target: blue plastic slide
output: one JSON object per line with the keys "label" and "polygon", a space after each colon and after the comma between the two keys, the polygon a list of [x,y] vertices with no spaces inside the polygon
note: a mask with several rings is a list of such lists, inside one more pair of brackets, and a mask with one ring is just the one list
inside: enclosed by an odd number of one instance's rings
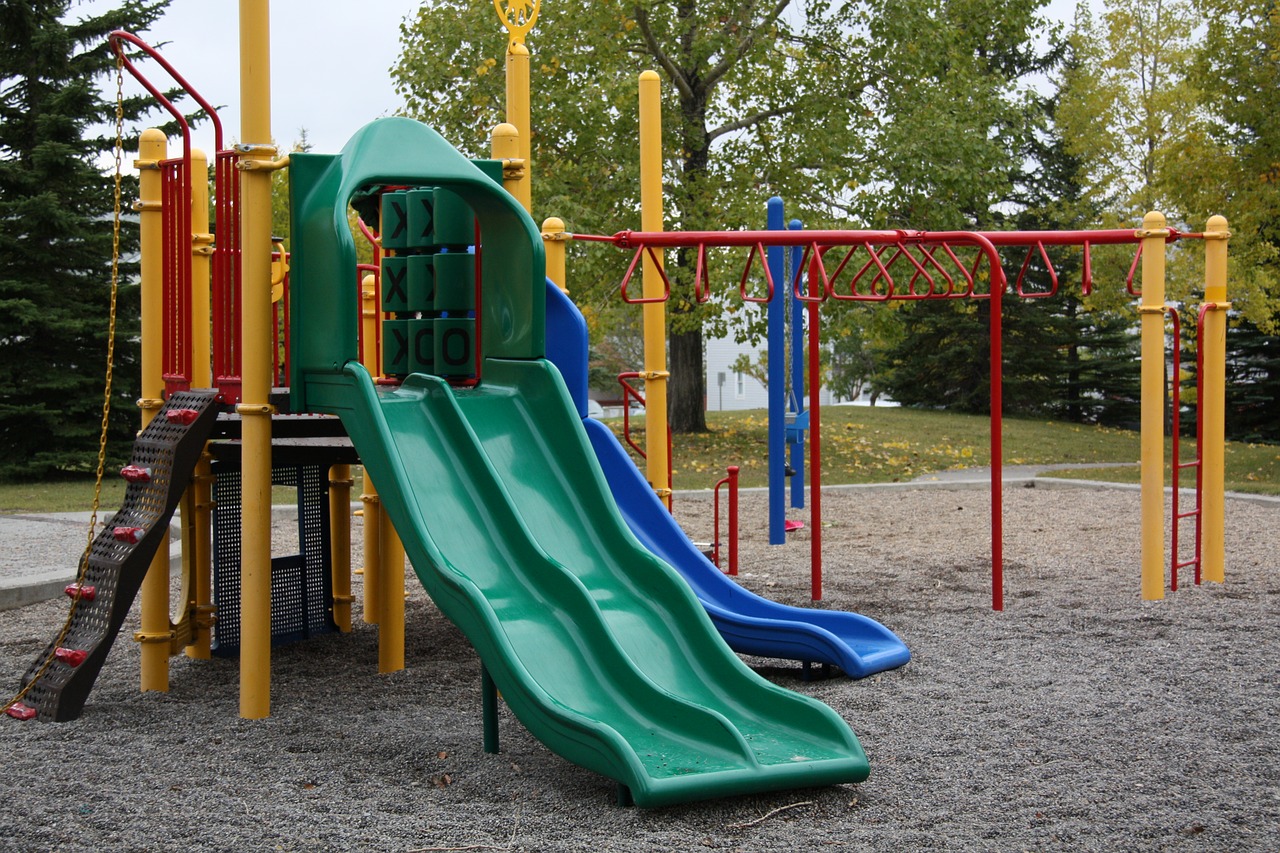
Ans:
{"label": "blue plastic slide", "polygon": [[[911,659],[907,647],[893,632],[869,617],[849,612],[801,608],[777,603],[750,592],[722,572],[698,550],[668,512],[608,427],[584,416],[585,429],[619,509],[634,535],[647,549],[677,570],[693,589],[725,641],[738,653],[836,665],[851,677],[858,678],[901,666]],[[556,287],[549,285],[547,300],[548,356],[562,373],[579,412],[585,416],[586,366],[586,325],[577,309]]]}

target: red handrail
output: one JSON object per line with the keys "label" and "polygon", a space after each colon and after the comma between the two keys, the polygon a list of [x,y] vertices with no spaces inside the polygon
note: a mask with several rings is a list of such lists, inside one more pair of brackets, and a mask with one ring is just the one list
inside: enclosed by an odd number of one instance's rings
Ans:
{"label": "red handrail", "polygon": [[714,488],[714,527],[713,560],[716,566],[720,568],[720,486],[728,484],[728,564],[727,574],[735,577],[738,573],[738,496],[739,466],[727,466],[727,476],[718,481]]}
{"label": "red handrail", "polygon": [[[638,454],[641,459],[647,459],[647,454],[632,438],[630,428],[630,400],[634,399],[643,407],[648,408],[644,397],[626,380],[642,378],[642,373],[632,371],[618,374],[618,381],[623,390],[623,437],[626,443]],[[670,489],[673,477],[672,438],[670,430],[667,430],[667,488]]]}
{"label": "red handrail", "polygon": [[213,340],[211,351],[213,374],[221,402],[239,402],[240,354],[234,340],[238,332],[239,289],[238,174],[235,169],[236,152],[224,150],[222,125],[217,112],[155,48],[125,30],[111,32],[107,40],[123,66],[179,124],[183,139],[183,155],[161,164],[168,187],[161,192],[172,246],[166,244],[166,299],[163,353],[166,386],[171,390],[190,384],[191,287],[190,265],[181,261],[188,254],[191,235],[192,150],[190,124],[172,102],[137,69],[123,47],[127,42],[154,60],[208,115],[214,128],[215,168],[214,231],[217,236],[212,261],[211,307]]}

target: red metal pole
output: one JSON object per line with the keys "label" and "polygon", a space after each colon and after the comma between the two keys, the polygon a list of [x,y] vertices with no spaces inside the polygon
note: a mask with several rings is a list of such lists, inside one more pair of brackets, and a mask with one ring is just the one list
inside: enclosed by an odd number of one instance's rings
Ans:
{"label": "red metal pole", "polygon": [[1002,299],[1004,282],[997,283],[993,276],[991,296],[989,303],[990,315],[990,403],[991,409],[990,442],[991,492],[992,609],[998,611],[1003,611],[1003,538],[1002,515],[1003,487],[1002,464]]}
{"label": "red metal pole", "polygon": [[[811,600],[818,601],[822,599],[822,561],[821,540],[822,532],[821,489],[821,443],[819,394],[820,384],[819,365],[820,357],[818,302],[812,300],[808,305],[809,333],[808,337],[809,405],[809,442],[810,455],[809,464],[810,486]],[[817,296],[821,291],[822,286],[817,267],[821,262],[816,255],[810,260],[809,276],[810,296]]]}
{"label": "red metal pole", "polygon": [[717,568],[720,568],[720,487],[728,482],[730,478],[726,477],[718,481],[715,485],[713,491],[713,514],[714,518],[712,552],[712,559]]}
{"label": "red metal pole", "polygon": [[730,466],[727,468],[729,485],[728,529],[729,543],[728,547],[729,557],[729,567],[728,574],[734,576],[738,575],[738,504],[739,466]]}
{"label": "red metal pole", "polygon": [[1180,484],[1180,374],[1181,370],[1180,343],[1180,318],[1176,308],[1166,305],[1165,312],[1171,317],[1173,346],[1172,357],[1172,374],[1170,394],[1172,407],[1171,414],[1171,510],[1172,521],[1171,534],[1170,587],[1171,591],[1178,591],[1180,508],[1179,494]]}

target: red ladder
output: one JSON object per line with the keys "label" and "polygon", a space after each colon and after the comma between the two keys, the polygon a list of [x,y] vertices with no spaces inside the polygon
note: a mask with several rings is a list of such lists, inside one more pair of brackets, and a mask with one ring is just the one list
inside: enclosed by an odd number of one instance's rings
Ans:
{"label": "red ladder", "polygon": [[[1180,404],[1181,354],[1180,319],[1176,308],[1166,306],[1165,310],[1172,320],[1173,342],[1171,389],[1171,425],[1172,439],[1171,454],[1172,518],[1170,569],[1170,586],[1172,591],[1178,590],[1178,570],[1190,566],[1194,566],[1194,583],[1199,586],[1201,579],[1201,559],[1203,476],[1201,461],[1203,457],[1203,420],[1197,416],[1196,450],[1195,458],[1186,462],[1180,461]],[[1202,334],[1204,317],[1208,309],[1201,307],[1197,323],[1197,343],[1196,402],[1198,416],[1200,397],[1203,392],[1203,351],[1199,344]],[[1195,469],[1195,483],[1193,508],[1183,511],[1181,507],[1180,474],[1185,469]],[[1188,518],[1194,518],[1194,545],[1192,557],[1181,561],[1179,548],[1181,521]]]}

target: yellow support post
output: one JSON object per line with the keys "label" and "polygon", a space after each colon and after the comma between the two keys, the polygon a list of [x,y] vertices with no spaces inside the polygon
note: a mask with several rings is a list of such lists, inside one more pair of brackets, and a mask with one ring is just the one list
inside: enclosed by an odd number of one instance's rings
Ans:
{"label": "yellow support post", "polygon": [[527,212],[532,210],[531,180],[530,107],[530,54],[524,43],[513,43],[508,46],[506,74],[507,114],[508,123],[518,128],[519,156],[523,166],[523,174],[516,183],[515,195]]}
{"label": "yellow support post", "polygon": [[[671,486],[668,475],[669,469],[667,398],[667,379],[665,317],[665,302],[643,304],[644,371],[646,406],[646,478],[669,509],[671,504]],[[658,232],[664,229],[662,171],[662,129],[660,79],[656,71],[646,70],[639,75],[641,231]],[[659,268],[663,261],[663,251],[656,250],[657,263],[645,253],[642,271],[642,289],[645,299],[659,299],[665,290]]]}
{"label": "yellow support post", "polygon": [[192,335],[190,344],[192,352],[192,388],[209,388],[213,387],[211,357],[211,284],[210,271],[213,252],[214,235],[210,233],[208,165],[207,155],[199,149],[193,149],[191,154],[192,186],[191,210],[192,244],[191,268],[192,272]]}
{"label": "yellow support post", "polygon": [[1225,574],[1225,378],[1227,311],[1227,266],[1229,232],[1227,218],[1213,215],[1207,222],[1205,234],[1205,303],[1208,308],[1198,346],[1203,347],[1202,399],[1198,401],[1199,415],[1203,420],[1201,467],[1202,479],[1202,536],[1201,571],[1203,580],[1222,583]]}
{"label": "yellow support post", "polygon": [[1141,461],[1141,594],[1144,601],[1164,598],[1164,424],[1166,367],[1165,354],[1165,265],[1167,229],[1165,217],[1156,211],[1145,214],[1140,235],[1142,242],[1141,347]]}
{"label": "yellow support post", "polygon": [[557,217],[551,217],[544,220],[541,233],[546,253],[546,274],[558,287],[564,293],[568,294],[567,281],[566,244],[569,238],[564,221]]}
{"label": "yellow support post", "polygon": [[508,32],[508,44],[506,56],[506,121],[515,127],[519,141],[518,156],[524,171],[509,189],[527,212],[531,212],[531,155],[530,54],[523,40],[536,22],[540,9],[540,0],[518,4],[510,4],[505,8],[500,0],[494,0],[495,9],[501,22]]}
{"label": "yellow support post", "polygon": [[382,561],[379,573],[380,587],[378,601],[380,608],[378,621],[379,639],[379,673],[386,673],[398,671],[404,668],[405,652],[404,632],[405,628],[405,550],[390,520],[383,510],[379,524],[379,549]]}
{"label": "yellow support post", "polygon": [[512,123],[502,123],[495,126],[491,132],[491,158],[500,161],[503,165],[503,187],[513,196],[519,199],[523,180],[525,174],[524,163],[521,157],[520,133]]}
{"label": "yellow support post", "polygon": [[[379,618],[380,572],[381,563],[380,548],[381,507],[376,488],[366,469],[363,474],[362,501],[363,534],[362,545],[364,563],[362,571],[363,583],[363,618],[366,624],[377,624]],[[361,362],[373,376],[380,376],[380,356],[377,339],[380,322],[376,278],[370,273],[362,279],[361,301],[362,309],[362,341]]]}
{"label": "yellow support post", "polygon": [[[193,577],[192,598],[187,604],[193,625],[191,641],[185,649],[188,658],[208,660],[211,656],[212,593],[211,536],[212,487],[211,454],[205,451],[195,469],[190,499],[184,498],[183,513],[192,513],[190,518],[184,518],[184,533],[182,541],[184,565]],[[209,192],[207,155],[200,149],[192,149],[192,189],[191,212],[192,236],[192,387],[212,388],[210,269],[214,238],[209,229]]]}
{"label": "yellow support post", "polygon": [[377,624],[379,620],[381,578],[381,529],[382,515],[379,495],[366,469],[363,474],[363,489],[361,497],[362,506],[363,530],[362,550],[364,561],[361,574],[363,579],[363,619],[366,624]]}
{"label": "yellow support post", "polygon": [[[212,511],[214,504],[212,497],[213,475],[211,471],[212,454],[205,450],[202,454],[195,470],[192,489],[194,493],[194,520],[191,527],[190,538],[191,558],[194,568],[195,584],[193,600],[188,605],[192,607],[193,632],[191,641],[185,650],[188,658],[208,660],[211,656],[211,630],[216,609],[212,602]],[[184,539],[184,548],[189,544]]]}
{"label": "yellow support post", "polygon": [[[138,159],[134,165],[141,171],[139,200],[140,240],[142,370],[140,407],[143,429],[149,424],[163,404],[163,270],[162,179],[158,164],[167,157],[167,139],[158,129],[147,129],[141,134]],[[140,690],[167,692],[168,682],[170,583],[169,540],[167,531],[150,565],[141,587],[141,625],[135,639],[141,642]]]}
{"label": "yellow support post", "polygon": [[334,622],[341,632],[351,631],[351,607],[353,598],[351,592],[351,493],[353,485],[351,466],[347,464],[331,466],[329,473],[329,497],[332,589]]}
{"label": "yellow support post", "polygon": [[271,604],[271,406],[269,401],[272,382],[271,172],[254,162],[274,159],[270,121],[269,0],[239,0],[239,30],[241,49],[240,89],[241,113],[241,205],[242,331],[243,352],[242,403],[236,407],[242,419],[241,642],[240,714],[245,719],[260,719],[270,715]]}

